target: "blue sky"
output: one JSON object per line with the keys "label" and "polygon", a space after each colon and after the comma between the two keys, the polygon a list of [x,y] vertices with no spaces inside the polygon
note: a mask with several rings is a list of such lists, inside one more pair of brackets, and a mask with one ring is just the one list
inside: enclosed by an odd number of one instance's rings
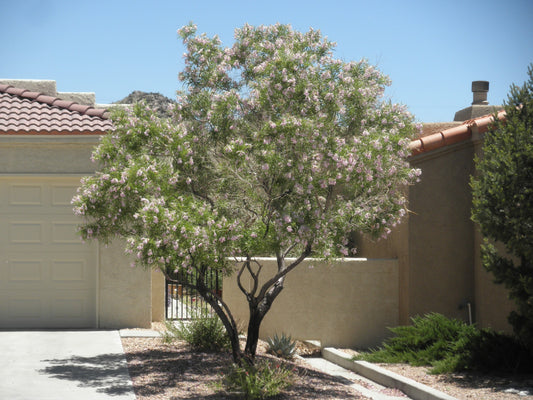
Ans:
{"label": "blue sky", "polygon": [[158,92],[175,99],[175,91],[179,86],[178,73],[183,67],[183,46],[176,33],[177,29],[191,21],[197,23],[199,32],[220,36],[224,44],[232,45],[234,29],[248,23],[253,25],[287,23],[299,30],[318,29],[331,40],[337,42],[336,56],[345,60],[366,59],[391,78],[392,84],[386,93],[394,102],[404,103],[420,122],[450,121],[456,111],[470,105],[472,101],[471,84],[472,80],[487,80],[491,82],[488,97],[490,104],[502,104],[512,83],[522,84],[527,78],[527,66],[533,62],[533,0],[411,0],[336,0],[320,1],[262,0],[147,1],[125,0],[88,1],[68,0],[0,0],[0,79],[51,79],[57,81],[58,91],[95,92],[97,103],[108,103],[121,99],[134,90]]}

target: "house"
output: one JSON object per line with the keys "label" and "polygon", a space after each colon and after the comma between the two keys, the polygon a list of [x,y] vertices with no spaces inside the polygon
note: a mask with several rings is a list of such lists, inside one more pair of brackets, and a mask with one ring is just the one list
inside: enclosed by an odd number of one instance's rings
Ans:
{"label": "house", "polygon": [[[97,242],[82,243],[76,233],[77,218],[73,214],[70,202],[82,176],[93,174],[96,167],[90,161],[90,155],[100,137],[113,127],[105,110],[94,105],[94,94],[57,93],[55,81],[0,81],[0,328],[103,328],[148,327],[151,322],[165,319],[165,286],[162,274],[132,267],[119,242],[105,248]],[[497,330],[510,331],[506,318],[513,306],[503,287],[492,283],[492,278],[481,266],[479,250],[481,236],[470,218],[471,206],[470,176],[475,174],[474,155],[480,154],[483,135],[491,121],[494,109],[486,103],[487,83],[473,83],[474,103],[456,114],[456,120],[442,124],[425,124],[423,134],[411,143],[411,165],[422,169],[422,182],[408,188],[410,213],[403,223],[395,229],[389,239],[375,242],[359,236],[359,258],[340,267],[321,265],[312,260],[287,276],[286,286],[262,324],[261,337],[265,338],[277,332],[285,332],[298,338],[319,339],[325,345],[368,347],[378,345],[388,334],[387,327],[409,323],[412,316],[435,312]],[[246,321],[248,310],[234,279],[224,279],[224,296],[238,321]],[[505,112],[498,112],[498,118],[505,118]]]}
{"label": "house", "polygon": [[482,267],[480,253],[481,236],[478,228],[471,220],[472,197],[469,178],[475,174],[475,156],[481,156],[483,136],[496,113],[498,118],[505,118],[505,112],[499,107],[489,106],[487,101],[488,81],[476,81],[472,83],[473,101],[472,105],[457,112],[453,122],[445,124],[425,124],[422,136],[411,142],[411,165],[422,170],[421,182],[408,188],[409,207],[410,211],[406,220],[393,234],[389,240],[375,243],[363,239],[360,248],[360,256],[372,258],[390,257],[399,259],[399,323],[408,324],[411,317],[436,312],[468,322],[475,322],[478,326],[511,332],[507,317],[513,306],[504,287],[493,283],[493,277]]}
{"label": "house", "polygon": [[[71,200],[80,182],[81,177],[94,173],[95,165],[91,163],[90,156],[100,137],[113,127],[106,110],[95,107],[93,93],[57,93],[55,81],[0,81],[0,328],[104,328],[149,327],[153,318],[161,320],[163,278],[139,268],[132,269],[119,244],[113,244],[107,248],[97,243],[82,243],[76,231],[79,221],[72,211]],[[152,295],[161,307],[152,309]]]}

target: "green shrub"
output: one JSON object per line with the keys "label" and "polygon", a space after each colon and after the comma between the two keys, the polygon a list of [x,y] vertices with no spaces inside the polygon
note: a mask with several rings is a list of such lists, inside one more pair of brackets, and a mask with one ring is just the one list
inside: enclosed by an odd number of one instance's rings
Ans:
{"label": "green shrub", "polygon": [[440,314],[433,313],[422,317],[414,317],[412,325],[396,327],[389,329],[396,335],[384,341],[382,348],[367,353],[363,353],[355,358],[372,362],[395,363],[407,363],[417,366],[433,366],[430,372],[438,374],[465,371],[498,372],[511,373],[522,372],[526,373],[533,371],[533,359],[527,349],[513,337],[485,329],[480,330],[476,327],[454,319],[449,319]]}
{"label": "green shrub", "polygon": [[163,343],[170,344],[176,340],[181,339],[180,336],[180,331],[178,327],[171,321],[166,320],[165,323],[166,330],[162,332],[160,332],[162,339]]}
{"label": "green shrub", "polygon": [[412,318],[412,325],[389,328],[391,332],[395,335],[384,342],[382,347],[369,353],[363,353],[359,358],[372,362],[399,363],[408,363],[415,366],[426,365],[431,365],[434,361],[442,359],[446,357],[449,351],[449,345],[460,338],[467,331],[476,329],[475,328],[455,319],[449,319],[442,315],[437,313],[432,313],[423,317],[419,316]]}
{"label": "green shrub", "polygon": [[283,364],[277,363],[275,364],[269,361],[261,361],[252,366],[239,367],[234,363],[229,371],[223,378],[221,385],[229,392],[238,392],[243,394],[245,399],[265,399],[275,396],[293,384],[295,377],[295,372]]}
{"label": "green shrub", "polygon": [[294,357],[296,349],[296,345],[295,341],[293,341],[291,335],[287,336],[283,333],[280,337],[276,334],[272,337],[267,338],[267,344],[268,346],[267,351],[272,354],[282,358],[288,359],[292,359]]}
{"label": "green shrub", "polygon": [[185,340],[194,350],[201,351],[217,351],[230,348],[230,341],[224,326],[218,317],[214,316],[204,315],[190,321],[178,321],[177,325],[169,321],[166,322],[167,331],[161,335],[164,342],[169,343],[176,339]]}
{"label": "green shrub", "polygon": [[467,370],[483,372],[520,373],[528,373],[533,372],[533,359],[526,347],[513,337],[487,329],[475,329],[468,332],[458,340],[451,344],[449,353],[447,357],[439,361],[434,362],[431,372],[437,374],[441,373],[458,372]]}

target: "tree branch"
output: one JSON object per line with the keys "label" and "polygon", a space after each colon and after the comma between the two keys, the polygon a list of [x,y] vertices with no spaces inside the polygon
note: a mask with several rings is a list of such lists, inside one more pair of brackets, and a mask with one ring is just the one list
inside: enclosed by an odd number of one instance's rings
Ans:
{"label": "tree branch", "polygon": [[304,250],[296,260],[292,262],[289,266],[285,267],[279,265],[284,263],[284,257],[280,255],[277,256],[278,262],[278,271],[274,277],[273,277],[264,284],[263,285],[259,294],[257,298],[260,302],[264,297],[269,288],[278,282],[282,278],[290,272],[306,258],[311,254],[312,248],[311,244],[308,244]]}
{"label": "tree branch", "polygon": [[258,286],[258,278],[262,267],[261,263],[260,265],[256,260],[252,260],[258,265],[258,269],[256,273],[255,274],[251,268],[251,261],[252,261],[250,256],[247,256],[246,267],[248,271],[252,277],[254,284],[253,282],[253,287],[249,295],[254,296],[257,290]]}
{"label": "tree branch", "polygon": [[285,259],[291,250],[295,247],[296,247],[297,243],[292,243],[294,244],[291,244],[283,254],[283,259]]}
{"label": "tree branch", "polygon": [[215,204],[214,202],[209,196],[202,194],[196,190],[194,188],[192,184],[191,182],[191,191],[193,195],[203,200],[207,201],[210,205],[213,210],[215,208]]}
{"label": "tree branch", "polygon": [[237,282],[238,286],[241,291],[245,295],[248,300],[249,298],[249,294],[246,290],[242,284],[241,280],[242,274],[245,268],[245,264],[243,262],[243,264],[239,271],[237,275]]}

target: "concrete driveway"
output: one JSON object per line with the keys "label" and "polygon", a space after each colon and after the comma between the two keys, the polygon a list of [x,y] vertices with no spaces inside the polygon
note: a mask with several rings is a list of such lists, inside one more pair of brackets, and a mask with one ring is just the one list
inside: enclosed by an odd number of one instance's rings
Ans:
{"label": "concrete driveway", "polygon": [[0,399],[21,400],[37,399],[42,400],[110,400],[136,400],[123,351],[118,331],[0,331]]}

